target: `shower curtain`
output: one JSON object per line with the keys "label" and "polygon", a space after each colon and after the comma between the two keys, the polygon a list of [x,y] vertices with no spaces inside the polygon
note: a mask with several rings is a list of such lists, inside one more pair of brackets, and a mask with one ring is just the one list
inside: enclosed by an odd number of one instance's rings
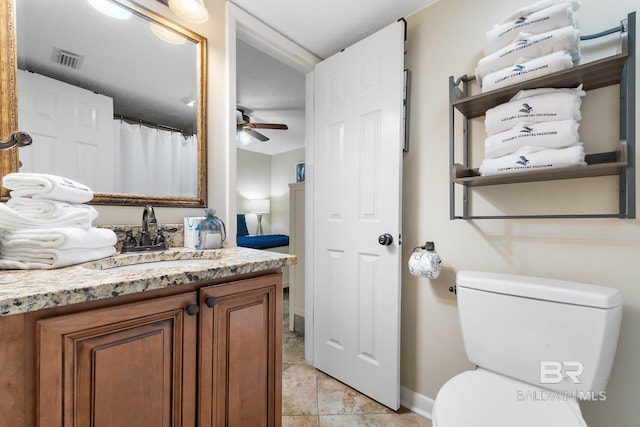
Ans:
{"label": "shower curtain", "polygon": [[114,123],[115,158],[115,191],[121,193],[129,193],[150,195],[192,197],[197,197],[197,139],[195,135],[185,137],[182,133],[153,128],[138,124],[132,124],[116,119]]}

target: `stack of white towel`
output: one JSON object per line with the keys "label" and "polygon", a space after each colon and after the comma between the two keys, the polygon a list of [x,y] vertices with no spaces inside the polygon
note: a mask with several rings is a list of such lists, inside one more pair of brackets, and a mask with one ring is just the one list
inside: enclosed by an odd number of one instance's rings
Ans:
{"label": "stack of white towel", "polygon": [[487,111],[485,118],[485,129],[488,135],[485,141],[485,157],[479,169],[480,174],[484,176],[544,169],[584,165],[585,153],[578,134],[579,121],[581,120],[581,98],[586,94],[580,86],[574,89],[564,88],[544,88],[519,91],[509,102],[497,106]]}
{"label": "stack of white towel", "polygon": [[573,12],[581,6],[580,0],[543,0],[520,9],[505,19],[503,23],[496,25],[486,33],[485,56],[479,61],[475,75],[484,93],[489,91],[566,69],[571,68],[580,57],[579,32],[575,27]]}
{"label": "stack of white towel", "polygon": [[92,222],[98,215],[97,211],[91,206],[84,204],[93,198],[93,192],[89,187],[66,178],[52,175],[29,173],[12,173],[3,177],[3,185],[10,190],[11,197],[6,204],[0,203],[0,269],[46,269],[57,268],[103,258],[115,254],[116,234],[111,230],[92,227]]}

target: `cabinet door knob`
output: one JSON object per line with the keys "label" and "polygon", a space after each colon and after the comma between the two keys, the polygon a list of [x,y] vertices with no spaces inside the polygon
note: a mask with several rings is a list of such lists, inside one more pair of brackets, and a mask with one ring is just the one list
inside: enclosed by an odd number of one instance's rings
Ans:
{"label": "cabinet door knob", "polygon": [[191,316],[197,315],[199,311],[199,307],[198,304],[191,304],[186,307],[187,314]]}
{"label": "cabinet door knob", "polygon": [[207,297],[205,300],[206,305],[210,308],[214,307],[217,301],[216,297],[210,296],[212,297]]}

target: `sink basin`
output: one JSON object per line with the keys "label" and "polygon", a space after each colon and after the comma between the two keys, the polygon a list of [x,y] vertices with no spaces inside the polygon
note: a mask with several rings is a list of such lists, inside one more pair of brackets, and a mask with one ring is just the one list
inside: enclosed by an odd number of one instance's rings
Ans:
{"label": "sink basin", "polygon": [[[128,270],[126,271],[137,270],[144,270],[164,268],[171,268],[185,266],[196,266],[204,264],[211,264],[212,260],[210,259],[178,259],[176,260],[169,260],[153,261],[128,265],[112,266],[101,266],[97,269],[103,270],[116,271]],[[89,267],[90,268],[96,268],[93,266]]]}

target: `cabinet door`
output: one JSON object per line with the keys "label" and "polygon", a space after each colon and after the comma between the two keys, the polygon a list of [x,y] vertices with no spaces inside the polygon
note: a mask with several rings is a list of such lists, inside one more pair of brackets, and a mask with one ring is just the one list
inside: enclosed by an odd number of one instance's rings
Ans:
{"label": "cabinet door", "polygon": [[197,308],[197,292],[183,294],[115,307],[93,310],[41,320],[37,326],[39,340],[38,357],[38,419],[41,426],[82,426],[103,427],[158,426],[195,426],[196,360],[196,344],[197,316],[188,314],[186,307]]}
{"label": "cabinet door", "polygon": [[282,318],[282,274],[274,274],[252,279],[201,289],[200,385],[199,390],[200,426],[256,427],[281,426]]}

